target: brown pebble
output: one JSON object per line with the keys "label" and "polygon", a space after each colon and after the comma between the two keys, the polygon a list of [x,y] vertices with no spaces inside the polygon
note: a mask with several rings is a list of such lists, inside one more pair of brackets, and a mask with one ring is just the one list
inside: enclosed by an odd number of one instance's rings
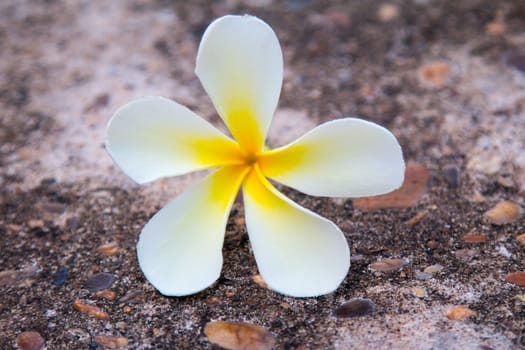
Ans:
{"label": "brown pebble", "polygon": [[112,242],[110,243],[104,244],[99,246],[97,249],[98,251],[107,256],[112,256],[116,254],[119,248],[118,243],[116,242]]}
{"label": "brown pebble", "polygon": [[45,224],[43,220],[39,219],[32,219],[28,221],[28,225],[30,229],[40,228],[44,227]]}
{"label": "brown pebble", "polygon": [[368,197],[357,198],[353,200],[353,205],[357,208],[363,210],[371,210],[387,208],[405,208],[413,206],[419,200],[426,190],[429,178],[429,170],[425,165],[416,163],[407,163],[405,171],[405,177],[402,186],[398,189],[392,192],[383,195]]}
{"label": "brown pebble", "polygon": [[18,233],[22,231],[23,229],[23,227],[19,225],[13,224],[8,224],[7,226],[6,224],[6,229],[7,233],[11,234],[16,233]]}
{"label": "brown pebble", "polygon": [[26,331],[17,336],[16,342],[20,350],[40,350],[44,346],[45,340],[38,332],[32,331]]}
{"label": "brown pebble", "polygon": [[472,310],[465,306],[455,306],[446,310],[445,315],[448,319],[453,320],[464,320],[470,317],[475,316],[476,316],[476,312]]}
{"label": "brown pebble", "polygon": [[24,280],[32,277],[36,275],[38,270],[38,266],[32,266],[19,270],[8,270],[0,271],[0,286],[8,286],[16,284]]}
{"label": "brown pebble", "polygon": [[81,301],[77,299],[77,300],[74,301],[73,306],[77,311],[84,313],[86,313],[98,319],[105,320],[109,320],[109,318],[108,314],[103,311],[98,307],[91,305],[86,304]]}
{"label": "brown pebble", "polygon": [[460,184],[460,172],[459,168],[455,165],[446,165],[445,167],[444,165],[442,172],[443,172],[443,176],[445,180],[449,186],[455,188],[459,186]]}
{"label": "brown pebble", "polygon": [[429,249],[437,249],[439,247],[439,243],[438,242],[434,240],[431,240],[427,242],[426,245]]}
{"label": "brown pebble", "polygon": [[525,272],[514,272],[507,274],[505,277],[506,282],[517,285],[523,287],[525,287]]}
{"label": "brown pebble", "polygon": [[356,298],[344,303],[340,306],[334,310],[333,315],[340,318],[361,317],[373,314],[375,310],[375,305],[371,300],[363,298]]}
{"label": "brown pebble", "polygon": [[214,296],[210,296],[206,298],[206,304],[211,307],[215,307],[221,304],[222,304],[222,302],[220,298]]}
{"label": "brown pebble", "polygon": [[264,328],[257,325],[241,322],[216,321],[218,322],[210,322],[204,327],[204,332],[210,342],[230,350],[270,350],[274,345],[276,340],[275,337]]}
{"label": "brown pebble", "polygon": [[466,235],[462,237],[463,241],[471,243],[478,243],[485,242],[487,241],[487,237],[484,235]]}
{"label": "brown pebble", "polygon": [[127,314],[131,313],[132,312],[132,308],[128,306],[124,306],[123,308],[123,312]]}
{"label": "brown pebble", "polygon": [[109,301],[113,301],[116,299],[117,295],[118,294],[114,291],[110,290],[105,289],[107,290],[103,290],[95,292],[94,295],[95,297],[108,300]]}
{"label": "brown pebble", "polygon": [[424,83],[435,87],[439,87],[443,86],[450,72],[450,67],[448,63],[444,62],[432,62],[424,65],[419,68],[417,73],[420,80]]}
{"label": "brown pebble", "polygon": [[99,273],[90,277],[85,283],[84,288],[90,291],[91,292],[95,292],[107,289],[108,288],[112,285],[115,280],[114,276],[112,274],[108,273]]}
{"label": "brown pebble", "polygon": [[124,337],[118,336],[96,335],[95,335],[94,339],[95,343],[106,348],[111,349],[118,349],[124,347],[128,345],[128,339]]}
{"label": "brown pebble", "polygon": [[525,234],[520,234],[522,235],[518,235],[516,238],[517,241],[520,245],[525,246]]}
{"label": "brown pebble", "polygon": [[267,289],[268,287],[267,283],[264,280],[260,274],[259,274],[252,276],[252,278],[253,282],[260,286],[260,287],[265,288]]}
{"label": "brown pebble", "polygon": [[427,210],[422,210],[424,211],[421,211],[411,218],[404,223],[406,223],[408,227],[412,227],[416,225],[420,222],[427,216],[428,212]]}
{"label": "brown pebble", "polygon": [[388,272],[396,270],[403,267],[407,265],[408,263],[409,262],[404,259],[385,259],[372,263],[370,266],[371,269],[377,271],[384,272]]}
{"label": "brown pebble", "polygon": [[510,201],[502,201],[495,206],[484,214],[487,219],[493,224],[497,225],[501,225],[514,222],[518,220],[521,214],[521,208],[517,204]]}

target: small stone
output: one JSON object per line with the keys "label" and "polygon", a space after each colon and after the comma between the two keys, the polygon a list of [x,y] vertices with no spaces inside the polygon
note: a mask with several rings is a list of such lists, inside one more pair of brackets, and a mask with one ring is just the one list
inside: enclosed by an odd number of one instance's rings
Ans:
{"label": "small stone", "polygon": [[230,350],[268,350],[272,348],[276,341],[275,337],[264,328],[257,325],[241,322],[216,321],[207,323],[204,329],[204,332],[210,342]]}
{"label": "small stone", "polygon": [[498,251],[499,254],[509,259],[512,257],[512,253],[510,253],[506,247],[502,245],[500,246],[499,246],[497,251]]}
{"label": "small stone", "polygon": [[87,280],[84,286],[84,288],[90,291],[91,292],[95,292],[109,288],[113,283],[115,279],[113,275],[109,273],[99,273],[95,275],[94,275]]}
{"label": "small stone", "polygon": [[524,302],[525,304],[525,294],[519,294],[515,296],[516,299],[522,301],[520,302]]}
{"label": "small stone", "polygon": [[460,249],[455,252],[456,257],[463,260],[468,260],[475,256],[477,254],[477,250],[473,249]]}
{"label": "small stone", "polygon": [[103,290],[95,292],[94,295],[95,297],[103,299],[110,301],[112,301],[116,300],[117,294],[115,291],[109,290],[105,289],[107,290]]}
{"label": "small stone", "polygon": [[525,287],[525,272],[520,272],[513,272],[506,275],[505,278],[506,282],[517,285],[523,287]]}
{"label": "small stone", "polygon": [[77,311],[84,313],[86,313],[98,319],[105,320],[109,320],[109,318],[108,314],[103,311],[98,307],[91,305],[86,304],[81,301],[77,299],[77,300],[74,301],[73,306]]}
{"label": "small stone", "polygon": [[417,203],[424,193],[425,193],[430,176],[428,168],[424,165],[416,163],[407,163],[405,171],[405,177],[402,186],[398,189],[392,192],[383,195],[367,197],[357,198],[353,200],[353,205],[360,210],[371,210],[387,208],[405,208],[410,207]]}
{"label": "small stone", "polygon": [[459,186],[460,184],[460,172],[459,168],[455,165],[448,165],[444,167],[443,168],[443,176],[445,180],[449,186],[455,188]]}
{"label": "small stone", "polygon": [[427,248],[432,249],[437,249],[439,247],[439,243],[438,242],[434,240],[431,240],[426,243]]}
{"label": "small stone", "polygon": [[471,243],[480,243],[485,242],[487,241],[487,237],[484,235],[466,235],[462,237],[463,241]]}
{"label": "small stone", "polygon": [[421,280],[428,280],[432,278],[433,277],[431,273],[423,272],[419,271],[415,271],[414,276],[416,279]]}
{"label": "small stone", "polygon": [[67,267],[63,266],[59,268],[55,274],[54,274],[52,283],[57,286],[61,286],[64,285],[65,281],[67,280],[68,274],[69,271]]}
{"label": "small stone", "polygon": [[116,254],[119,248],[118,243],[116,242],[112,242],[110,243],[104,244],[99,246],[97,249],[98,251],[107,256],[112,256]]}
{"label": "small stone", "polygon": [[252,277],[253,282],[260,286],[260,287],[265,288],[267,289],[268,287],[267,283],[264,280],[260,274],[257,274]]}
{"label": "small stone", "polygon": [[28,225],[30,229],[40,228],[44,227],[45,224],[43,220],[39,219],[32,219],[28,221]]}
{"label": "small stone", "polygon": [[417,74],[421,82],[428,85],[435,87],[440,87],[444,85],[448,76],[450,72],[450,67],[447,62],[434,62],[428,63],[422,66],[418,69]]}
{"label": "small stone", "polygon": [[453,320],[464,320],[470,317],[475,316],[476,316],[476,312],[472,310],[465,306],[455,306],[451,308],[450,308],[445,311],[445,315],[448,319]]}
{"label": "small stone", "polygon": [[128,345],[128,339],[124,337],[116,336],[99,335],[95,335],[94,339],[95,343],[106,348],[111,349],[118,349],[124,347]]}
{"label": "small stone", "polygon": [[427,273],[433,274],[441,272],[443,270],[443,266],[439,264],[437,264],[429,266],[424,269],[424,272]]}
{"label": "small stone", "polygon": [[223,304],[222,303],[221,299],[215,296],[210,296],[206,298],[206,304],[211,307],[215,307],[221,304]]}
{"label": "small stone", "polygon": [[510,201],[502,201],[495,206],[484,214],[491,224],[500,225],[512,223],[518,220],[521,215],[521,208],[517,204]]}
{"label": "small stone", "polygon": [[8,286],[16,284],[24,280],[32,277],[36,275],[38,270],[38,266],[32,266],[19,270],[5,270],[0,272],[0,286]]}
{"label": "small stone", "polygon": [[341,318],[362,317],[373,314],[375,311],[375,305],[370,299],[362,298],[356,298],[344,303],[340,306],[334,310],[333,315],[336,317]]}
{"label": "small stone", "polygon": [[131,313],[132,312],[132,308],[128,306],[124,306],[123,308],[123,312],[127,314]]}
{"label": "small stone", "polygon": [[140,303],[144,302],[145,298],[145,293],[141,290],[135,289],[137,290],[131,290],[129,291],[122,297],[119,300],[120,303],[127,303],[131,304],[136,303]]}
{"label": "small stone", "polygon": [[418,287],[413,287],[412,290],[413,294],[417,297],[422,298],[426,297],[426,290],[422,288]]}
{"label": "small stone", "polygon": [[40,350],[44,346],[45,340],[38,332],[32,331],[25,331],[18,336],[16,342],[20,350]]}
{"label": "small stone", "polygon": [[407,265],[408,261],[404,259],[385,259],[372,263],[370,266],[371,269],[377,271],[384,272],[388,272],[397,270]]}
{"label": "small stone", "polygon": [[522,235],[518,235],[516,238],[517,241],[520,245],[525,246],[525,234],[520,234]]}
{"label": "small stone", "polygon": [[506,30],[506,26],[504,22],[500,19],[496,19],[496,20],[490,22],[486,24],[485,29],[486,33],[493,36],[504,34]]}
{"label": "small stone", "polygon": [[399,16],[399,8],[394,4],[387,3],[381,5],[378,10],[378,15],[379,19],[383,22],[389,22],[395,19]]}

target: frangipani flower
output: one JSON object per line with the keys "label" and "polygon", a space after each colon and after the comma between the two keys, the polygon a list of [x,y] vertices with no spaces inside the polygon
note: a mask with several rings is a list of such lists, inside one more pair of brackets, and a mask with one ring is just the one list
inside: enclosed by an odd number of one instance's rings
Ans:
{"label": "frangipani flower", "polygon": [[343,233],[330,221],[298,205],[279,192],[267,178],[271,179],[310,195],[323,196],[367,196],[390,192],[401,185],[404,174],[404,163],[400,146],[394,136],[381,126],[355,118],[340,119],[320,125],[289,145],[271,150],[266,149],[264,142],[280,93],[283,77],[283,58],[277,37],[269,25],[255,17],[228,15],[215,20],[204,33],[197,55],[196,73],[233,138],[226,136],[206,121],[178,103],[162,97],[146,97],[132,101],[119,109],[108,124],[106,143],[109,153],[126,174],[138,183],[145,183],[162,177],[179,175],[194,171],[212,168],[216,170],[172,201],[151,218],[141,232],[137,247],[139,264],[147,279],[163,294],[173,296],[189,295],[205,289],[218,279],[222,265],[222,250],[225,228],[233,202],[240,188],[243,194],[247,230],[260,274],[271,289],[287,295],[302,297],[322,295],[335,290],[345,277],[350,265],[349,248]]}

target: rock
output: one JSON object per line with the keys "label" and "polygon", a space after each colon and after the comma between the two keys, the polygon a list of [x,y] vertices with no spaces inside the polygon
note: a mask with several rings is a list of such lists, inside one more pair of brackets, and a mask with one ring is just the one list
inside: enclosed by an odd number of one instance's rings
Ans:
{"label": "rock", "polygon": [[370,299],[360,298],[355,298],[343,304],[334,310],[333,315],[336,317],[340,318],[361,317],[373,314],[375,311],[375,305]]}
{"label": "rock", "polygon": [[445,181],[449,186],[454,188],[459,187],[460,183],[460,169],[455,165],[446,165],[443,169],[442,171],[443,175]]}
{"label": "rock", "polygon": [[95,275],[94,275],[88,279],[85,283],[84,288],[90,291],[91,292],[95,292],[103,290],[108,288],[112,285],[115,280],[115,279],[113,275],[109,273],[99,273]]}
{"label": "rock", "polygon": [[432,278],[433,276],[432,274],[427,272],[415,271],[414,276],[416,279],[421,280],[428,280]]}
{"label": "rock", "polygon": [[439,264],[437,264],[429,266],[424,269],[424,272],[427,273],[433,274],[441,272],[443,270],[443,266]]}
{"label": "rock", "polygon": [[140,303],[144,302],[145,298],[145,295],[143,291],[138,289],[136,290],[131,290],[129,291],[122,297],[119,300],[120,303],[129,303],[131,304],[136,303]]}
{"label": "rock", "polygon": [[59,268],[55,274],[54,274],[52,283],[57,286],[61,286],[64,285],[65,281],[67,280],[68,274],[69,271],[67,267],[63,266]]}
{"label": "rock", "polygon": [[518,235],[516,238],[517,241],[520,245],[525,246],[525,234],[520,234],[522,235]]}
{"label": "rock", "polygon": [[413,287],[412,290],[413,294],[417,297],[422,298],[426,297],[426,290],[422,288],[418,287]]}
{"label": "rock", "polygon": [[124,337],[118,336],[96,335],[95,335],[94,339],[95,343],[106,348],[111,349],[119,349],[127,346],[128,344],[128,339]]}
{"label": "rock", "polygon": [[525,287],[525,272],[520,272],[522,271],[518,272],[514,272],[510,273],[505,276],[505,281],[509,283],[517,285],[523,287]]}
{"label": "rock", "polygon": [[429,171],[427,167],[421,164],[413,163],[407,163],[405,173],[405,178],[401,188],[387,194],[376,196],[357,198],[353,200],[353,203],[356,208],[363,210],[370,210],[386,208],[405,208],[413,206],[419,200],[426,190],[429,178]]}
{"label": "rock", "polygon": [[517,204],[510,201],[505,201],[500,202],[495,206],[484,214],[491,224],[500,225],[512,223],[518,220],[521,215],[521,208]]}
{"label": "rock", "polygon": [[204,332],[210,342],[218,345],[224,348],[232,350],[270,350],[274,345],[276,340],[275,337],[264,328],[260,326],[248,323],[240,322],[217,321],[207,323],[204,329]]}
{"label": "rock", "polygon": [[457,251],[456,249],[455,255],[458,259],[467,260],[469,260],[477,254],[477,250],[473,249],[458,249]]}
{"label": "rock", "polygon": [[105,289],[107,290],[103,290],[95,292],[94,295],[95,297],[103,299],[110,301],[112,301],[116,300],[117,294],[115,291],[109,290]]}
{"label": "rock", "polygon": [[16,342],[20,350],[39,350],[43,348],[45,340],[38,332],[32,331],[26,331],[17,336]]}
{"label": "rock", "polygon": [[394,271],[399,269],[407,265],[408,261],[405,259],[385,259],[372,263],[370,266],[371,269],[375,271],[386,272]]}
{"label": "rock", "polygon": [[470,317],[475,316],[478,314],[474,311],[465,306],[459,306],[455,306],[446,310],[445,312],[445,316],[450,320],[464,320]]}
{"label": "rock", "polygon": [[448,63],[440,61],[425,64],[418,69],[417,73],[418,77],[423,84],[434,87],[440,87],[444,85],[449,75],[450,71],[450,66]]}
{"label": "rock", "polygon": [[98,319],[105,320],[109,320],[109,318],[108,314],[103,311],[98,307],[91,305],[86,304],[81,301],[77,299],[77,300],[74,301],[73,306],[77,311],[84,313],[86,313]]}
{"label": "rock", "polygon": [[38,266],[32,266],[19,270],[5,270],[0,272],[0,286],[8,286],[16,284],[24,280],[32,277],[36,275],[38,270]]}
{"label": "rock", "polygon": [[40,228],[44,227],[45,224],[43,220],[39,219],[32,219],[28,221],[28,225],[30,229]]}

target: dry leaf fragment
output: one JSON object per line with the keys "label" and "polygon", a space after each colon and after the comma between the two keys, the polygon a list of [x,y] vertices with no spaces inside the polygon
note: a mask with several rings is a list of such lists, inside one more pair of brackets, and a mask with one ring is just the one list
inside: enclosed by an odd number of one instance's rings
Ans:
{"label": "dry leaf fragment", "polygon": [[497,225],[501,225],[514,222],[518,220],[521,214],[521,208],[517,204],[510,201],[505,201],[500,202],[495,206],[484,214],[487,219],[493,224]]}
{"label": "dry leaf fragment", "polygon": [[475,316],[476,316],[476,312],[472,310],[465,306],[455,306],[445,311],[445,315],[448,319],[453,320],[464,320],[470,317]]}
{"label": "dry leaf fragment", "polygon": [[407,265],[408,261],[404,259],[385,259],[372,263],[370,266],[371,269],[377,271],[384,272],[388,272],[396,270]]}
{"label": "dry leaf fragment", "polygon": [[525,272],[514,272],[507,274],[505,277],[506,282],[517,285],[523,287],[525,287]]}
{"label": "dry leaf fragment", "polygon": [[387,194],[377,196],[357,198],[353,200],[353,203],[356,208],[363,210],[370,210],[386,208],[404,208],[412,206],[418,201],[425,192],[429,178],[429,171],[427,167],[421,164],[415,163],[407,163],[405,171],[405,177],[402,186],[398,189]]}
{"label": "dry leaf fragment", "polygon": [[16,342],[20,350],[41,350],[44,345],[45,341],[43,337],[37,332],[33,331],[26,331],[17,336]]}
{"label": "dry leaf fragment", "polygon": [[119,247],[117,242],[113,242],[105,244],[99,246],[97,249],[99,251],[103,254],[107,256],[112,256],[116,254],[119,248]]}
{"label": "dry leaf fragment", "polygon": [[16,284],[24,280],[32,277],[36,275],[38,270],[38,266],[32,266],[19,270],[8,270],[0,271],[0,286],[8,286]]}
{"label": "dry leaf fragment", "polygon": [[204,327],[204,332],[210,342],[231,350],[267,350],[272,348],[275,343],[275,337],[264,328],[260,326],[252,324],[240,322],[216,321],[218,322],[210,322]]}
{"label": "dry leaf fragment", "polygon": [[77,299],[77,300],[74,301],[73,306],[77,311],[84,313],[86,313],[98,319],[105,320],[109,320],[109,318],[108,314],[103,311],[98,307],[86,304],[81,301]]}
{"label": "dry leaf fragment", "polygon": [[487,241],[487,237],[484,235],[466,235],[462,237],[463,241],[471,243],[478,243],[485,242]]}
{"label": "dry leaf fragment", "polygon": [[124,347],[128,345],[128,339],[124,337],[118,336],[96,335],[94,338],[95,343],[106,348],[111,349],[118,349]]}
{"label": "dry leaf fragment", "polygon": [[426,290],[422,288],[418,287],[413,287],[412,290],[413,294],[417,297],[420,298],[424,298],[426,295]]}

